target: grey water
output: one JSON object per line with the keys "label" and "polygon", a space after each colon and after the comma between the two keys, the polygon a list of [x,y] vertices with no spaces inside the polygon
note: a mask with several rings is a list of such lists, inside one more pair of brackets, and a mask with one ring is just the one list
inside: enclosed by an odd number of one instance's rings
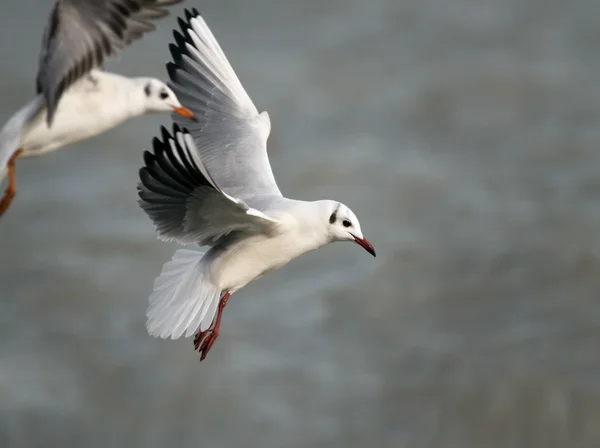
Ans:
{"label": "grey water", "polygon": [[[141,117],[94,139],[39,158],[17,163],[17,198],[0,223],[0,447],[343,447],[538,448],[600,446],[600,26],[600,1],[563,2],[534,0],[201,0],[186,0],[151,34],[124,51],[108,68],[127,75],[165,77],[172,31],[185,5],[201,10],[257,107],[270,113],[273,129],[268,148],[275,176],[285,195],[302,199],[333,198],[350,205],[379,255],[374,259],[354,244],[335,244],[298,259],[234,294],[224,313],[222,332],[205,362],[200,363],[189,339],[158,341],[145,333],[145,311],[153,280],[178,246],[157,241],[151,223],[136,204],[136,186],[143,153],[169,116]],[[0,5],[0,122],[6,119],[33,94],[39,46],[51,1],[21,0]]]}

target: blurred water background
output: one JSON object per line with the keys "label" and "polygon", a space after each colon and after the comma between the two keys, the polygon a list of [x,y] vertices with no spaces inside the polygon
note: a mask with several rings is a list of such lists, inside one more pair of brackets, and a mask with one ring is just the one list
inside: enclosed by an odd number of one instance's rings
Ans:
{"label": "blurred water background", "polygon": [[[593,0],[558,1],[526,0],[186,0],[155,32],[122,53],[108,68],[126,74],[164,77],[171,31],[184,6],[200,8],[259,110],[269,110],[273,126],[269,152],[276,177],[285,195],[303,199],[335,198],[352,206],[379,254],[375,260],[355,245],[336,244],[307,255],[237,292],[225,310],[222,333],[205,362],[199,363],[190,339],[163,341],[150,338],[145,331],[145,311],[154,278],[177,247],[157,241],[150,222],[136,204],[137,170],[153,136],[170,118],[159,115],[137,119],[97,138],[42,158],[22,160],[17,166],[18,197],[0,224],[0,447],[376,447],[537,448],[600,446],[600,175],[600,2]],[[0,5],[0,117],[2,121],[31,97],[42,31],[52,2],[21,0]]]}

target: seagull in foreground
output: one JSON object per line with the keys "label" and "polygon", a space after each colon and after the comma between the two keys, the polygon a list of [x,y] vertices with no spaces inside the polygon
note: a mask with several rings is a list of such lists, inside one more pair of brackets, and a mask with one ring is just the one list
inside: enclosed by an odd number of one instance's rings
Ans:
{"label": "seagull in foreground", "polygon": [[306,202],[283,197],[275,181],[267,155],[266,144],[270,131],[270,121],[267,112],[259,113],[247,94],[203,18],[194,10],[185,10],[187,22],[179,19],[181,33],[174,31],[176,44],[169,46],[173,59],[167,66],[171,81],[170,85],[184,104],[194,112],[197,122],[186,123],[177,116],[171,133],[162,127],[162,139],[153,138],[153,152],[144,151],[144,166],[140,169],[139,204],[153,222],[162,240],[208,247],[205,252],[183,249],[177,250],[171,261],[165,264],[161,274],[155,281],[147,314],[147,330],[151,336],[174,339],[195,334],[194,345],[204,359],[218,336],[223,310],[231,295],[255,279],[286,264],[294,258],[335,241],[353,241],[375,256],[374,247],[363,236],[358,219],[347,206],[332,200]]}
{"label": "seagull in foreground", "polygon": [[174,112],[193,120],[193,113],[181,105],[173,91],[164,82],[151,78],[128,78],[101,70],[106,58],[116,55],[119,51],[155,28],[151,21],[165,17],[169,12],[164,8],[181,2],[183,0],[57,0],[51,13],[44,35],[37,76],[37,96],[14,114],[0,131],[0,181],[8,171],[9,178],[8,187],[0,204],[0,216],[6,211],[16,193],[14,167],[17,157],[39,156],[62,147],[100,134],[132,118],[151,112]]}

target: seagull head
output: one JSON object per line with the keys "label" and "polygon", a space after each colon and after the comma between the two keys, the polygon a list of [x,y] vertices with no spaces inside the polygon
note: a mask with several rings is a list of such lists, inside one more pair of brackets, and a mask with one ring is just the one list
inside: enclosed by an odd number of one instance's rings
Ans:
{"label": "seagull head", "polygon": [[327,201],[327,221],[326,225],[331,239],[331,241],[351,241],[357,244],[363,248],[373,256],[375,257],[376,253],[372,244],[363,236],[358,218],[347,206],[338,202],[331,201]]}
{"label": "seagull head", "polygon": [[157,79],[151,78],[141,78],[137,80],[142,92],[147,112],[174,112],[188,119],[194,120],[194,113],[189,109],[181,104],[174,92],[163,82]]}

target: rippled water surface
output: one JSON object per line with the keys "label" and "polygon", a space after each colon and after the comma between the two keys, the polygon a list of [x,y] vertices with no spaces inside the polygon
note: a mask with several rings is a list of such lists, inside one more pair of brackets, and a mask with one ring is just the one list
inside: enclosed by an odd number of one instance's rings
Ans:
{"label": "rippled water surface", "polygon": [[[536,0],[309,0],[301,1],[185,0],[202,11],[258,108],[269,110],[273,126],[269,152],[276,177],[285,195],[305,199],[335,198],[351,206],[378,252],[376,260],[351,244],[336,244],[305,256],[237,292],[225,311],[221,335],[205,362],[199,363],[190,339],[167,341],[151,339],[145,331],[145,311],[153,280],[177,246],[157,242],[150,222],[136,204],[136,184],[143,151],[168,117],[155,115],[134,120],[97,138],[41,158],[24,160],[17,165],[18,197],[0,227],[0,447],[457,447],[600,447],[600,87],[600,2],[581,0],[565,3]],[[0,120],[5,120],[32,95],[39,43],[51,2],[23,0],[0,5]],[[158,31],[128,49],[108,67],[124,74],[164,77],[171,32],[176,23],[174,16],[160,22]]]}

